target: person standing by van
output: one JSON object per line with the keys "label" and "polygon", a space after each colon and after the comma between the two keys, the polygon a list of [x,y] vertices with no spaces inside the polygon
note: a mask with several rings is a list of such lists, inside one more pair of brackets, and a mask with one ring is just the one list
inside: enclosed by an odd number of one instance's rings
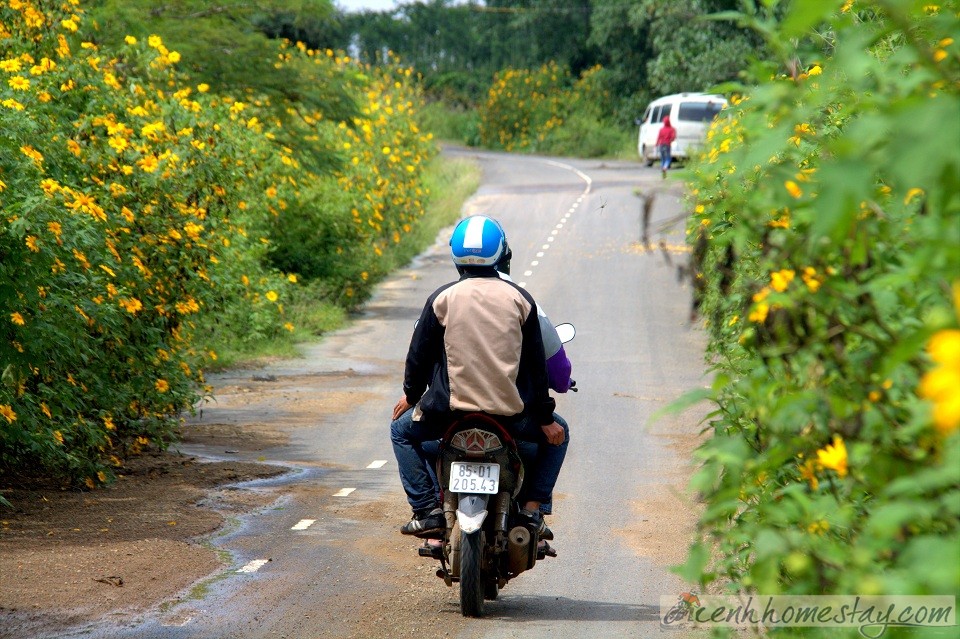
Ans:
{"label": "person standing by van", "polygon": [[658,134],[656,143],[661,161],[662,177],[665,178],[667,171],[670,167],[672,159],[671,151],[671,147],[677,135],[676,129],[671,125],[669,116],[664,116],[662,122],[662,126]]}

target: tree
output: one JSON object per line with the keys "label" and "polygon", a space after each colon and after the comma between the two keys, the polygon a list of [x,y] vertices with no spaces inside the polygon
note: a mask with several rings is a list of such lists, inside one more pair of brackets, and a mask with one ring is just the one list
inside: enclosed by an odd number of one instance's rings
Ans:
{"label": "tree", "polygon": [[490,0],[485,7],[476,9],[488,16],[489,32],[496,55],[501,60],[497,67],[533,68],[552,61],[567,67],[575,76],[595,63],[594,55],[587,45],[590,28],[591,2],[587,0]]}
{"label": "tree", "polygon": [[612,95],[622,96],[618,110],[620,114],[617,119],[628,123],[641,114],[644,104],[654,95],[649,86],[647,63],[653,54],[650,44],[650,24],[645,15],[617,0],[594,0],[594,10],[591,17],[589,44],[602,53],[599,60],[607,72],[607,84]]}
{"label": "tree", "polygon": [[750,58],[763,43],[753,32],[740,28],[733,22],[709,20],[708,15],[740,7],[740,0],[647,0],[639,7],[650,19],[651,51],[652,55],[647,67],[650,86],[658,93],[663,94],[687,91],[709,90],[711,86],[737,79],[740,71],[746,67]]}
{"label": "tree", "polygon": [[715,85],[735,79],[762,45],[762,39],[733,23],[716,21],[708,18],[712,14],[737,8],[740,0],[645,0],[627,5],[617,0],[595,0],[590,29],[590,44],[602,53],[600,62],[608,72],[611,92],[626,97],[621,103],[624,119],[637,116],[647,101],[659,95],[687,91],[704,91]]}
{"label": "tree", "polygon": [[343,15],[346,37],[339,46],[355,52],[366,62],[383,64],[386,50],[393,51],[422,74],[428,89],[437,90],[443,95],[457,95],[457,101],[469,97],[479,102],[494,73],[505,68],[537,68],[549,62],[557,62],[576,75],[596,64],[596,51],[587,43],[592,7],[591,0],[491,0],[480,2],[455,3],[451,0],[406,3],[393,10]]}

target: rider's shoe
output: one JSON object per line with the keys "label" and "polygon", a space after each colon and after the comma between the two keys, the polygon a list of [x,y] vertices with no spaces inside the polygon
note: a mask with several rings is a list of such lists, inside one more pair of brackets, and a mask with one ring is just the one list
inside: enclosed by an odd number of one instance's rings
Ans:
{"label": "rider's shoe", "polygon": [[540,540],[554,540],[554,535],[551,529],[547,526],[545,521],[539,535]]}
{"label": "rider's shoe", "polygon": [[547,527],[542,514],[538,511],[531,512],[525,509],[521,509],[518,515],[522,524],[538,532],[539,539],[548,540],[553,540],[554,536],[551,530]]}
{"label": "rider's shoe", "polygon": [[415,511],[413,518],[408,523],[401,527],[400,532],[406,535],[413,535],[422,538],[426,538],[443,532],[446,528],[446,522],[442,509],[438,507],[430,509],[430,508]]}

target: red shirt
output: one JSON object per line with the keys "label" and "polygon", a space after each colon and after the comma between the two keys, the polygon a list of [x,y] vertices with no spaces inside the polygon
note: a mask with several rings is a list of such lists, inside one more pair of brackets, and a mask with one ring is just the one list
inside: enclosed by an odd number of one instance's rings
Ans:
{"label": "red shirt", "polygon": [[676,138],[676,129],[670,125],[669,117],[663,117],[662,126],[658,134],[656,145],[670,145]]}

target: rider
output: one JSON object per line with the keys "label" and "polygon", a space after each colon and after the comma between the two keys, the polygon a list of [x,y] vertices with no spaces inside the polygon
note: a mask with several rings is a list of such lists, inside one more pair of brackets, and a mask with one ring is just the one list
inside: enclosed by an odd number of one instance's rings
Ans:
{"label": "rider", "polygon": [[[537,310],[544,344],[544,348],[547,365],[548,384],[551,389],[559,393],[565,393],[575,384],[571,378],[572,366],[567,356],[561,339],[556,329],[539,304]],[[495,266],[501,278],[512,282],[510,271],[512,255],[512,251],[507,245],[503,254]]]}
{"label": "rider", "polygon": [[532,526],[545,531],[540,505],[548,502],[565,455],[568,441],[568,425],[554,413],[555,402],[549,395],[546,359],[536,303],[529,293],[509,280],[501,279],[495,266],[508,250],[501,224],[486,216],[472,216],[458,223],[451,239],[451,254],[462,278],[438,288],[428,299],[413,334],[406,361],[403,397],[394,406],[391,436],[403,487],[415,515],[400,532],[425,537],[445,530],[445,521],[426,463],[422,443],[439,438],[458,413],[480,411],[501,417],[518,439],[551,444],[539,446],[536,469],[530,482],[525,486],[521,516]]}
{"label": "rider", "polygon": [[[566,354],[562,341],[555,327],[539,304],[537,308],[543,341],[547,367],[548,383],[551,390],[565,395],[575,384],[571,377],[572,365]],[[510,272],[512,252],[508,245],[503,255],[497,263],[496,268],[501,278],[512,282]],[[551,498],[541,504],[540,511],[542,515],[550,515],[552,511],[552,494]],[[553,540],[553,534],[544,523],[540,535],[541,539]],[[524,446],[525,442],[518,442],[525,457],[530,457],[528,449]],[[560,423],[567,424],[561,419]]]}
{"label": "rider", "polygon": [[[572,365],[566,354],[562,341],[555,327],[545,313],[539,303],[537,307],[547,366],[548,385],[552,391],[565,394],[576,384],[571,378]],[[422,443],[421,447],[426,457],[428,470],[436,492],[440,493],[439,483],[433,468],[440,452],[440,440],[430,440]],[[538,461],[539,446],[550,446],[550,444],[540,444],[518,440],[516,441],[522,457],[532,471],[533,465]],[[501,257],[495,266],[501,278],[512,282],[510,272],[512,252],[507,243]],[[552,497],[540,505],[540,513],[545,516],[552,514]],[[540,539],[553,540],[553,532],[544,524],[540,529]],[[558,420],[565,427],[565,437],[570,438],[565,420]],[[546,450],[548,456],[556,451]]]}

